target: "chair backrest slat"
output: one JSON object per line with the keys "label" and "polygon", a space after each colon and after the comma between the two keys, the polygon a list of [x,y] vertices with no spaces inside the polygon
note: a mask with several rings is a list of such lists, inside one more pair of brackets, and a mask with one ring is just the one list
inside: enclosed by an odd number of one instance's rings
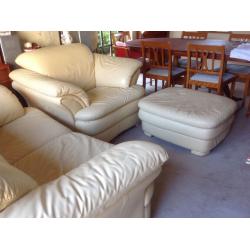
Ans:
{"label": "chair backrest slat", "polygon": [[141,41],[142,54],[143,58],[143,64],[147,67],[143,67],[144,71],[143,74],[145,74],[151,69],[155,68],[162,69],[166,69],[168,72],[166,79],[169,85],[171,83],[172,75],[172,55],[171,46],[169,42],[165,42],[145,41]]}
{"label": "chair backrest slat", "polygon": [[233,41],[246,42],[250,42],[250,34],[241,34],[231,33],[229,39],[229,41]]}
{"label": "chair backrest slat", "polygon": [[[225,46],[216,46],[196,44],[188,44],[188,55],[187,78],[187,82],[185,86],[190,87],[193,85],[200,86],[204,86],[210,88],[217,89],[217,94],[222,94],[222,88],[223,78],[225,63]],[[218,76],[217,82],[210,83],[205,81],[201,81],[192,79],[192,75],[199,73],[209,75],[214,75]],[[191,63],[192,58],[196,58],[192,64]],[[220,62],[218,68],[216,61]]]}
{"label": "chair backrest slat", "polygon": [[213,72],[218,73],[218,69],[216,67],[216,61],[217,59],[220,63],[219,71],[224,70],[223,65],[224,65],[225,55],[225,47],[223,46],[215,46],[205,45],[193,44],[189,44],[188,47],[188,61],[192,62],[191,61],[194,56],[195,60],[195,67],[191,68],[191,63],[189,69],[195,70],[199,72],[205,71],[213,73]]}
{"label": "chair backrest slat", "polygon": [[186,39],[207,39],[207,32],[189,32],[183,31],[182,34],[181,38]]}
{"label": "chair backrest slat", "polygon": [[141,43],[142,51],[142,55],[145,63],[146,58],[150,59],[149,60],[148,64],[149,63],[151,67],[168,68],[170,64],[171,67],[171,57],[172,56],[171,52],[171,48],[169,43],[163,42],[156,42],[146,41],[142,41]]}
{"label": "chair backrest slat", "polygon": [[[212,75],[217,75],[218,77],[218,84],[220,85],[222,81],[222,77],[224,72],[225,48],[224,46],[213,46],[205,45],[193,44],[189,44],[188,47],[188,56],[187,77],[187,86],[189,83],[189,81],[193,74],[200,73],[202,73]],[[192,65],[191,63],[192,57],[193,58],[196,58],[195,59]],[[219,67],[217,67],[216,61],[220,62],[219,63]]]}

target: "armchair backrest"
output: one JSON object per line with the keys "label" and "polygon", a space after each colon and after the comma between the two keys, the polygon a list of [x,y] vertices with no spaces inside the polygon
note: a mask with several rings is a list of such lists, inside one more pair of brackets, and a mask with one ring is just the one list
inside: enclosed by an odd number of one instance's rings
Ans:
{"label": "armchair backrest", "polygon": [[95,77],[95,73],[94,58],[92,53],[87,46],[79,43],[73,44],[47,47],[35,50],[35,51],[23,53],[16,58],[16,63],[20,66],[24,68],[55,79],[58,80],[72,83],[80,87],[85,90],[88,90],[94,88],[96,84]]}

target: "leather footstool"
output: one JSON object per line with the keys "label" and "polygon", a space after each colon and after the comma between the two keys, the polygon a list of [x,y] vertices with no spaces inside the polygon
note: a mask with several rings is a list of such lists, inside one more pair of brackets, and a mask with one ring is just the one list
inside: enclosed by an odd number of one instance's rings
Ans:
{"label": "leather footstool", "polygon": [[175,87],[171,88],[167,88],[143,98],[139,102],[139,117],[142,122],[142,128],[145,134],[149,136],[153,135],[154,136],[183,147],[190,149],[193,154],[201,156],[208,155],[211,149],[212,149],[224,139],[230,130],[234,117],[235,112],[237,107],[236,102],[226,97],[179,87]]}

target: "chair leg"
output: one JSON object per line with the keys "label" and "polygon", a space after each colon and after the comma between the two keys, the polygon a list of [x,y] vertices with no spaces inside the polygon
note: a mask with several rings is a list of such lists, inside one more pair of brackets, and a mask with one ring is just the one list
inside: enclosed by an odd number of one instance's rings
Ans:
{"label": "chair leg", "polygon": [[162,89],[163,89],[165,84],[164,80],[162,80]]}
{"label": "chair leg", "polygon": [[244,90],[244,96],[243,99],[244,97],[244,101],[249,94],[250,86],[250,78],[249,76],[246,80]]}
{"label": "chair leg", "polygon": [[158,81],[159,80],[155,79],[155,92],[157,92],[157,87]]}
{"label": "chair leg", "polygon": [[152,78],[150,78],[150,86],[152,86]]}
{"label": "chair leg", "polygon": [[248,107],[246,115],[248,118],[250,115],[250,102],[249,100]]}
{"label": "chair leg", "polygon": [[235,80],[231,83],[230,92],[230,97],[232,98],[234,96],[235,86]]}
{"label": "chair leg", "polygon": [[[230,90],[229,89],[228,84],[223,84],[223,92],[224,92],[226,96],[230,98],[231,96]],[[222,95],[222,93],[221,89],[218,89],[217,92],[217,94]]]}
{"label": "chair leg", "polygon": [[143,76],[143,86],[144,90],[146,86],[146,78],[144,74]]}

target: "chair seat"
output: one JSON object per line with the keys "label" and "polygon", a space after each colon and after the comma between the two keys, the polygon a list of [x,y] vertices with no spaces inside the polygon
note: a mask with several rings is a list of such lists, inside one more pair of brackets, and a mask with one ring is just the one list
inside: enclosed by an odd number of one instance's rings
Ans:
{"label": "chair seat", "polygon": [[[194,74],[190,79],[196,81],[211,83],[217,84],[219,80],[219,76],[217,75],[213,75],[202,73],[196,73],[198,74]],[[228,73],[224,73],[223,76],[223,82],[229,81],[230,80],[236,77],[232,74]]]}
{"label": "chair seat", "polygon": [[228,72],[234,74],[243,74],[250,75],[250,66],[245,65],[231,64],[227,64],[227,68],[226,66]]}
{"label": "chair seat", "polygon": [[[153,75],[160,76],[168,77],[168,69],[162,69],[154,68],[147,71],[147,74]],[[185,74],[185,69],[177,67],[173,67],[172,70],[172,77],[183,74],[184,72]]]}
{"label": "chair seat", "polygon": [[[178,61],[179,66],[182,68],[187,68],[187,64],[188,62],[187,58],[180,58]],[[191,60],[191,67],[194,68],[196,67],[196,61],[195,60]]]}

